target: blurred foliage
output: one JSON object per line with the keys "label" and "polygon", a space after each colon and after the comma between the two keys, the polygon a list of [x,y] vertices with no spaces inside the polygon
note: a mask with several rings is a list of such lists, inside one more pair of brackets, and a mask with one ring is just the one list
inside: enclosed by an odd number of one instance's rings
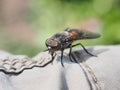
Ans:
{"label": "blurred foliage", "polygon": [[[19,43],[15,44],[17,45],[9,46],[10,47],[11,47],[10,51],[17,51],[14,53],[21,52],[22,52],[31,56],[38,52],[39,51],[44,50],[46,47],[44,43],[45,43],[45,40],[57,32],[59,32],[63,30],[68,27],[73,27],[79,22],[88,18],[94,17],[100,19],[102,23],[102,30],[101,32],[102,36],[101,38],[96,40],[82,41],[85,45],[92,45],[103,44],[101,45],[107,44],[105,45],[112,44],[120,44],[120,4],[120,0],[31,0],[31,11],[29,12],[28,13],[26,17],[29,22],[34,26],[38,33],[37,34],[37,38],[36,42],[38,47],[33,47],[33,49],[32,50],[32,46],[27,46],[27,49],[23,50],[20,49],[26,47],[26,45],[23,45],[24,47],[21,46],[21,48],[17,47]],[[39,47],[40,49],[37,48]],[[17,50],[14,49],[16,48]]]}
{"label": "blurred foliage", "polygon": [[[20,41],[19,42],[15,42],[15,44],[13,44],[14,42],[12,43],[11,42],[9,43],[9,42],[7,42],[7,45],[5,49],[13,53],[13,54],[28,55],[30,57],[30,56],[35,56],[38,52],[40,52],[40,48],[37,48],[37,47],[24,43],[22,41],[20,42]],[[21,42],[22,42],[22,43]]]}
{"label": "blurred foliage", "polygon": [[22,40],[11,39],[10,37],[6,36],[2,33],[0,33],[0,44],[1,42],[0,46],[0,50],[4,50],[9,52],[13,54],[27,55],[31,57],[34,56],[39,52],[40,52],[40,47],[36,47],[36,45],[35,45],[21,41]]}
{"label": "blurred foliage", "polygon": [[[103,25],[102,30],[102,36],[98,43],[101,44],[119,44],[120,42],[120,29],[119,31],[120,25],[120,1],[118,0],[40,0],[42,1],[37,0],[36,1],[32,1],[34,4],[33,8],[32,6],[33,12],[33,17],[37,15],[36,20],[34,17],[33,24],[37,26],[40,33],[38,41],[41,42],[42,45],[40,46],[43,46],[44,41],[49,37],[60,30],[62,30],[67,27],[71,27],[83,20],[87,18],[95,17],[99,18],[102,22]],[[43,37],[42,39],[40,38]]]}

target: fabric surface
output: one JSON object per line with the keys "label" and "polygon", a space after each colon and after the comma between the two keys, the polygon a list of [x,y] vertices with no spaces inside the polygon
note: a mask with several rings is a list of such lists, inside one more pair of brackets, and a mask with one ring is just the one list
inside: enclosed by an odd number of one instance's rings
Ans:
{"label": "fabric surface", "polygon": [[[67,50],[64,54],[63,60],[64,66],[63,68],[60,61],[60,53],[58,52],[53,63],[50,64],[44,67],[35,67],[31,69],[25,70],[21,73],[17,75],[11,74],[5,74],[4,72],[0,71],[0,90],[120,90],[120,46],[97,46],[93,47],[88,47],[87,50],[93,54],[98,56],[97,57],[91,56],[84,51],[85,50],[79,49],[77,50],[72,52],[73,61],[75,60],[79,63],[72,62],[70,61],[68,56],[67,53],[68,52]],[[0,59],[3,58],[1,59],[8,57],[8,56],[13,58],[18,57],[23,57],[25,56],[17,55],[12,55],[6,52],[1,51],[0,54]],[[46,58],[50,56],[48,53],[49,52],[41,52],[41,53],[34,57],[33,60],[40,60],[41,56],[43,58]]]}

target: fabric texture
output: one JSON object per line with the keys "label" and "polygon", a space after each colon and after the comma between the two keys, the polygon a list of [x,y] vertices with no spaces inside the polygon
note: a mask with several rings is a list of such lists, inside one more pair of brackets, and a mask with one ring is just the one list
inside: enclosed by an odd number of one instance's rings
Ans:
{"label": "fabric texture", "polygon": [[[88,47],[87,50],[93,54],[97,56],[98,57],[92,56],[91,56],[84,51],[85,50],[79,49],[77,50],[72,52],[73,62],[70,61],[69,58],[68,54],[69,50],[66,50],[64,53],[63,61],[64,65],[62,68],[60,56],[60,52],[57,52],[57,56],[55,58],[53,62],[48,65],[44,67],[35,67],[31,69],[25,70],[21,73],[17,75],[11,74],[5,74],[4,72],[0,71],[0,90],[120,90],[120,46],[96,46],[94,47]],[[9,56],[9,57],[16,58],[16,57],[21,58],[26,56],[17,55],[13,55],[6,52],[1,51],[0,54],[0,60],[5,58]],[[31,59],[36,60],[42,60],[39,58],[45,58],[44,63],[49,56],[48,52],[42,52],[36,56]]]}

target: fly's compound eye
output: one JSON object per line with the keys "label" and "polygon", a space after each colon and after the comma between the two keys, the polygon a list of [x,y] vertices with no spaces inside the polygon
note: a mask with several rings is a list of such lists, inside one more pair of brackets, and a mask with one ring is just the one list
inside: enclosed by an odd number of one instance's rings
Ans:
{"label": "fly's compound eye", "polygon": [[57,47],[58,46],[58,42],[54,40],[50,39],[47,39],[46,42],[46,46],[49,47]]}

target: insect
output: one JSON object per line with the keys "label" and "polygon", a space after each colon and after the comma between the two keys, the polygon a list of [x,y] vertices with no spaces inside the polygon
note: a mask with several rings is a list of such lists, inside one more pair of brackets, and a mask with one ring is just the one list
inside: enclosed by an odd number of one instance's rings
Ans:
{"label": "insect", "polygon": [[98,34],[91,32],[83,30],[74,29],[70,29],[68,28],[63,31],[52,36],[51,38],[47,39],[45,43],[47,47],[47,49],[51,55],[52,57],[51,61],[53,61],[55,56],[55,52],[59,50],[61,51],[61,64],[64,68],[63,59],[63,54],[64,50],[68,48],[70,49],[69,51],[69,55],[70,61],[72,61],[71,57],[72,47],[74,47],[78,45],[81,45],[82,47],[86,52],[87,53],[91,55],[92,56],[96,56],[87,51],[87,49],[80,43],[78,43],[74,45],[72,45],[73,42],[77,40],[86,39],[92,39],[100,37],[100,34]]}

